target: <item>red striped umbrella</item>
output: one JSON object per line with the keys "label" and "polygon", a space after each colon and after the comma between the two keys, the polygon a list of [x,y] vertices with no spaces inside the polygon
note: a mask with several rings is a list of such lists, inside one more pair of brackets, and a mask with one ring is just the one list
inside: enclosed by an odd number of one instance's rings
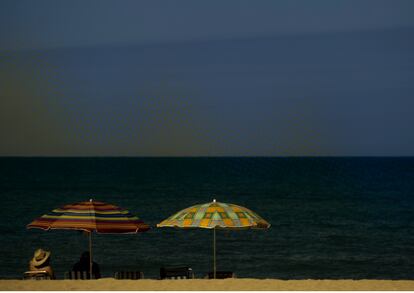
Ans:
{"label": "red striped umbrella", "polygon": [[38,228],[46,230],[53,229],[58,229],[81,230],[89,233],[90,267],[90,274],[92,277],[92,232],[103,233],[135,233],[148,231],[150,227],[137,217],[132,215],[129,211],[107,203],[92,200],[66,205],[40,217],[27,225],[27,228]]}

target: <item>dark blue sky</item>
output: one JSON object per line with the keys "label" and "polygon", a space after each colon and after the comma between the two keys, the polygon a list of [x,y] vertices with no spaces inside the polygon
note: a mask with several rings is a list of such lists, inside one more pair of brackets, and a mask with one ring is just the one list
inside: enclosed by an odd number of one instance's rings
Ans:
{"label": "dark blue sky", "polygon": [[267,156],[290,155],[414,155],[414,98],[414,1],[354,0],[266,1],[0,1],[0,155],[127,155],[132,156],[263,155]]}
{"label": "dark blue sky", "polygon": [[35,1],[4,0],[0,2],[0,49],[33,48],[45,48],[59,46],[76,46],[111,43],[141,43],[152,41],[190,40],[216,38],[229,38],[241,36],[254,36],[266,34],[284,34],[308,32],[340,31],[407,26],[414,26],[414,2],[409,0],[280,0],[276,1],[268,0],[255,1],[237,0],[222,1],[218,0],[202,1],[185,0],[175,1],[149,1],[129,0],[117,1],[99,0],[95,1],[75,0],[68,1],[40,0]]}

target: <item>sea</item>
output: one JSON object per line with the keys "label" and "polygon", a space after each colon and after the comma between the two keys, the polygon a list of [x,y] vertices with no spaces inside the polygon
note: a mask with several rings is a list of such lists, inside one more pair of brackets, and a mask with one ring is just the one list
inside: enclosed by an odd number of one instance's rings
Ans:
{"label": "sea", "polygon": [[161,266],[190,266],[197,278],[203,278],[213,267],[213,235],[211,230],[201,229],[186,230],[169,228],[156,228],[156,224],[178,211],[192,205],[209,202],[213,200],[244,206],[256,212],[272,225],[269,230],[217,230],[217,270],[232,271],[240,278],[317,279],[414,279],[414,158],[408,157],[200,157],[178,158],[130,157],[26,158],[0,158],[0,192],[1,200],[0,249],[0,279],[21,279],[36,248],[51,250],[51,264],[58,278],[62,278],[88,247],[88,237],[79,231],[26,229],[26,225],[36,218],[60,206],[90,199],[102,201],[126,208],[152,227],[148,232],[135,234],[93,234],[93,255],[104,277],[112,277],[115,271],[143,271],[146,278],[158,278]]}

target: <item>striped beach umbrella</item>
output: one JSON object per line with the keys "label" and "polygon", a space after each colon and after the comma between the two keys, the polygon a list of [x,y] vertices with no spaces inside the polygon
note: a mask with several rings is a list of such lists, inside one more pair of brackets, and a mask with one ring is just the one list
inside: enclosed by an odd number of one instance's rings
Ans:
{"label": "striped beach umbrella", "polygon": [[270,224],[254,212],[244,207],[233,204],[223,203],[217,202],[214,198],[213,202],[197,205],[181,210],[157,225],[157,227],[169,227],[189,229],[192,228],[198,228],[213,229],[213,276],[216,277],[216,229],[231,229],[235,230],[244,229],[266,229],[270,227]]}
{"label": "striped beach umbrella", "polygon": [[79,230],[89,232],[90,270],[91,277],[92,275],[92,232],[103,233],[135,233],[148,231],[150,227],[137,217],[132,215],[129,211],[107,203],[91,200],[82,202],[73,204],[69,204],[56,209],[49,213],[44,215],[27,225],[27,228],[39,228],[45,230],[56,229]]}

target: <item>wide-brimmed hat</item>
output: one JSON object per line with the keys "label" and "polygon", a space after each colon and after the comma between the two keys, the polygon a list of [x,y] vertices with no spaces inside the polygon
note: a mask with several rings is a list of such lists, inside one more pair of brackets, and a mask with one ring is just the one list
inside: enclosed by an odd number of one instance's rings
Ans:
{"label": "wide-brimmed hat", "polygon": [[44,251],[44,250],[40,248],[36,250],[33,257],[32,262],[34,266],[39,266],[46,262],[49,258],[50,256],[50,252],[48,251]]}

